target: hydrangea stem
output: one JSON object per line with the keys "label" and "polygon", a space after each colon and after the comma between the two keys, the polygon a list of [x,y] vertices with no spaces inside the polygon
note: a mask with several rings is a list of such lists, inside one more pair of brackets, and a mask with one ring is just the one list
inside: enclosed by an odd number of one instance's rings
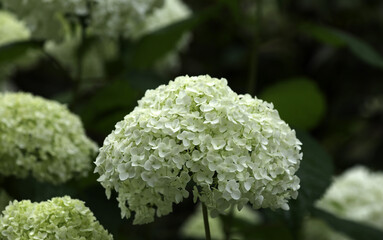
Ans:
{"label": "hydrangea stem", "polygon": [[234,205],[231,205],[228,216],[226,218],[223,222],[224,231],[225,235],[225,240],[230,240],[231,238],[231,228],[234,215]]}
{"label": "hydrangea stem", "polygon": [[203,202],[202,205],[202,210],[204,223],[205,233],[205,239],[207,240],[211,240],[210,230],[209,223],[208,215],[208,211],[205,204]]}

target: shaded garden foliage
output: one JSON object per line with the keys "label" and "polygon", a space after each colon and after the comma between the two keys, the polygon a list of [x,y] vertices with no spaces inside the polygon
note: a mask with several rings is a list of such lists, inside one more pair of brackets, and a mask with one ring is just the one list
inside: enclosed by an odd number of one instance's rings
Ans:
{"label": "shaded garden foliage", "polygon": [[[114,129],[114,125],[137,106],[137,102],[144,94],[146,90],[158,87],[181,75],[206,75],[226,78],[230,87],[237,93],[252,95],[273,103],[280,115],[292,128],[297,130],[297,136],[302,143],[303,159],[297,175],[301,178],[301,188],[297,199],[289,201],[290,211],[259,209],[262,222],[256,225],[234,217],[224,216],[219,219],[227,229],[228,225],[233,232],[243,232],[246,239],[302,239],[301,229],[308,215],[323,220],[336,229],[356,239],[381,239],[383,232],[370,226],[343,219],[315,206],[315,202],[321,198],[332,182],[334,176],[355,165],[364,165],[373,170],[383,170],[382,156],[383,152],[383,48],[381,41],[383,34],[383,1],[374,0],[317,0],[220,0],[214,1],[184,0],[193,12],[186,18],[148,33],[137,39],[118,38],[113,46],[113,56],[102,63],[103,73],[99,76],[89,78],[80,71],[87,71],[84,63],[89,53],[106,44],[101,37],[85,35],[77,48],[73,61],[77,63],[79,74],[71,73],[56,57],[44,49],[45,39],[29,39],[0,46],[0,70],[15,59],[26,57],[32,51],[38,52],[39,57],[34,65],[26,67],[16,67],[6,82],[9,88],[32,93],[67,104],[70,110],[80,116],[88,136],[101,146],[106,136]],[[98,176],[90,171],[88,177],[71,181],[58,186],[38,182],[32,178],[18,179],[13,176],[1,178],[1,185],[14,199],[40,201],[65,194],[83,200],[103,226],[118,239],[186,239],[179,230],[196,207],[191,197],[174,206],[173,212],[146,225],[132,225],[132,220],[121,219],[114,192],[110,200],[105,197],[104,190],[96,180]],[[186,46],[180,50],[176,68],[159,70],[158,63],[170,50],[174,49],[185,34],[189,34]],[[6,80],[0,79],[2,85]]]}

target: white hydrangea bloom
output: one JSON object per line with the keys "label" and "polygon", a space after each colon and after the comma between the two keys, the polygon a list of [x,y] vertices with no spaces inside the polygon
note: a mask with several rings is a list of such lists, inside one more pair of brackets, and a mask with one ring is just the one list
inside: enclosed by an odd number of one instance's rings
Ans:
{"label": "white hydrangea bloom", "polygon": [[6,9],[14,13],[22,20],[23,20],[31,31],[33,37],[39,39],[50,39],[61,40],[66,31],[67,25],[66,21],[71,20],[77,22],[77,16],[85,16],[89,14],[86,0],[9,0],[2,0],[3,6]]}
{"label": "white hydrangea bloom", "polygon": [[172,212],[172,203],[178,203],[190,195],[185,186],[191,181],[195,184],[193,195],[215,213],[222,212],[231,205],[238,204],[240,207],[249,202],[256,208],[288,209],[288,199],[297,197],[299,186],[299,178],[295,175],[302,157],[300,143],[295,133],[279,116],[273,105],[247,95],[238,95],[229,88],[225,79],[216,79],[206,75],[195,77],[178,77],[167,85],[163,85],[154,90],[148,90],[135,109],[116,125],[116,129],[106,138],[97,158],[95,171],[100,174],[99,182],[105,187],[108,197],[113,189],[119,193],[118,199],[122,217],[131,215],[131,211],[135,212],[135,225],[154,221],[154,215],[161,216]]}
{"label": "white hydrangea bloom", "polygon": [[[363,223],[383,230],[383,209],[382,205],[383,199],[383,173],[379,172],[374,173],[362,166],[358,166],[350,169],[335,179],[333,183],[322,198],[317,202],[317,206],[339,217]],[[326,239],[331,240],[340,239],[340,235],[344,239],[351,239],[344,235],[333,230],[324,223],[319,220],[313,220],[307,221],[304,232],[306,239]],[[322,225],[321,238],[314,238],[314,237],[318,231],[315,231],[318,227]]]}
{"label": "white hydrangea bloom", "polygon": [[48,100],[25,93],[0,93],[0,174],[7,176],[12,175],[19,177],[26,177],[29,173],[38,180],[54,183],[61,183],[78,176],[86,176],[91,167],[91,161],[97,150],[97,146],[91,140],[86,137],[81,121],[77,116],[69,112],[65,106],[57,102]]}
{"label": "white hydrangea bloom", "polygon": [[40,203],[33,203],[28,200],[11,202],[2,213],[0,217],[0,239],[14,240],[23,239],[54,240],[70,239],[71,240],[112,240],[113,236],[104,229],[94,216],[88,207],[85,206],[84,202],[66,196],[64,197],[56,198]]}
{"label": "white hydrangea bloom", "polygon": [[135,33],[141,29],[148,15],[152,13],[154,9],[162,6],[164,0],[143,0],[137,1],[115,0],[94,0],[94,5],[90,22],[90,32],[111,37],[117,37],[121,35],[128,38],[132,37]]}

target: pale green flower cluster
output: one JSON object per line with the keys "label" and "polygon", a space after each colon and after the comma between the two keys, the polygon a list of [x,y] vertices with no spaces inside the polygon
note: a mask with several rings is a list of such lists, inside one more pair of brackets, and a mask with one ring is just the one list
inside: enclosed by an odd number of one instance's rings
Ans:
{"label": "pale green flower cluster", "polygon": [[229,88],[225,79],[217,79],[206,75],[194,77],[178,77],[167,85],[163,85],[154,90],[148,90],[135,109],[116,125],[115,130],[106,138],[97,158],[95,171],[100,174],[99,182],[104,186],[109,198],[112,189],[117,190],[122,216],[130,217],[132,211],[136,212],[134,224],[148,223],[154,220],[154,215],[161,216],[171,213],[173,203],[178,203],[189,196],[186,186],[190,181],[195,184],[193,192],[195,202],[198,198],[215,214],[224,212],[230,206],[236,204],[240,207],[250,202],[254,208],[290,209],[286,201],[291,198],[296,198],[299,187],[299,178],[295,175],[302,157],[300,143],[295,133],[285,122],[281,120],[277,111],[273,109],[273,105],[247,95],[238,95]]}
{"label": "pale green flower cluster", "polygon": [[123,0],[94,0],[94,7],[92,10],[90,24],[90,31],[100,35],[104,35],[115,38],[121,35],[128,38],[132,37],[138,30],[142,28],[147,17],[157,8],[162,7],[164,0],[139,0],[141,1],[133,0],[129,1]]}
{"label": "pale green flower cluster", "polygon": [[70,23],[80,24],[80,18],[85,19],[85,23],[91,32],[104,36],[110,36],[117,37],[121,35],[130,36],[132,32],[137,31],[145,19],[156,7],[160,7],[163,3],[163,0],[142,0],[138,1],[114,0],[43,0],[2,0],[4,8],[13,12],[26,23],[31,31],[34,38],[45,39],[61,40],[70,27]]}
{"label": "pale green flower cluster", "polygon": [[60,240],[64,239],[77,240],[111,240],[114,238],[100,224],[89,209],[82,201],[66,197],[55,198],[39,203],[33,203],[28,200],[11,202],[2,213],[0,217],[0,239],[5,240],[33,239],[44,240]]}
{"label": "pale green flower cluster", "polygon": [[[80,61],[82,69],[82,78],[88,79],[101,78],[105,76],[105,63],[110,60],[115,59],[118,53],[117,47],[119,45],[115,39],[108,38],[104,38],[90,47],[88,49]],[[132,32],[131,39],[136,39],[144,35],[173,23],[187,18],[191,13],[190,9],[180,0],[166,0],[163,6],[154,10],[155,11],[143,20],[136,32]],[[78,72],[78,63],[76,54],[81,43],[81,37],[77,34],[72,37],[68,36],[66,40],[61,43],[56,43],[53,41],[48,42],[45,47],[46,51],[57,59],[67,70],[75,76]],[[189,41],[190,34],[185,34],[174,49],[161,58],[156,65],[157,70],[163,70],[174,69],[179,66],[180,59],[179,61],[178,51],[182,51],[186,46]]]}
{"label": "pale green flower cluster", "polygon": [[2,0],[3,7],[8,10],[14,13],[23,21],[24,21],[31,32],[33,37],[39,39],[50,39],[61,40],[68,28],[67,20],[68,21],[78,22],[77,16],[85,16],[89,14],[89,11],[86,0],[10,0]]}
{"label": "pale green flower cluster", "polygon": [[91,158],[96,155],[97,147],[91,140],[86,137],[82,124],[79,118],[73,114],[62,104],[25,93],[0,93],[0,174],[7,176],[12,175],[19,177],[26,177],[29,173],[38,180],[54,183],[61,183],[69,180],[76,176],[86,176],[91,167]]}
{"label": "pale green flower cluster", "polygon": [[[383,173],[379,172],[374,173],[362,166],[359,166],[352,168],[336,178],[321,200],[318,201],[316,205],[322,209],[330,212],[338,217],[363,223],[383,230],[383,209],[382,205],[383,199]],[[327,225],[319,220],[313,219],[308,221],[307,222],[304,230],[305,238],[308,239],[325,239],[329,240],[342,239],[351,239],[333,230]],[[319,227],[322,231],[316,231]]]}

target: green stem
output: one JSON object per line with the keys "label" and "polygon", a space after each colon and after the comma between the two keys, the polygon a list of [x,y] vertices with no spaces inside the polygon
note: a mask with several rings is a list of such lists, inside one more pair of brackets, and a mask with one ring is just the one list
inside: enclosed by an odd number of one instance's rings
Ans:
{"label": "green stem", "polygon": [[209,223],[208,215],[208,211],[205,204],[203,202],[202,205],[202,210],[204,223],[205,233],[205,239],[207,240],[211,240],[210,230]]}
{"label": "green stem", "polygon": [[231,228],[234,215],[234,205],[231,205],[229,212],[229,214],[225,218],[223,222],[224,227],[225,239],[226,240],[230,240],[231,238]]}
{"label": "green stem", "polygon": [[254,24],[255,28],[254,27],[253,37],[252,50],[250,58],[250,67],[248,85],[248,91],[251,95],[255,95],[255,91],[257,82],[258,66],[258,59],[260,40],[261,23],[262,15],[262,0],[255,0],[256,8],[254,20]]}
{"label": "green stem", "polygon": [[75,104],[79,97],[82,80],[83,70],[83,61],[82,63],[83,57],[82,47],[85,42],[86,34],[86,27],[85,20],[81,18],[80,19],[80,23],[81,27],[80,32],[80,42],[77,48],[76,58],[77,72],[75,72],[74,83],[74,85],[72,91],[73,97],[72,95],[72,100],[70,104],[70,108]]}

